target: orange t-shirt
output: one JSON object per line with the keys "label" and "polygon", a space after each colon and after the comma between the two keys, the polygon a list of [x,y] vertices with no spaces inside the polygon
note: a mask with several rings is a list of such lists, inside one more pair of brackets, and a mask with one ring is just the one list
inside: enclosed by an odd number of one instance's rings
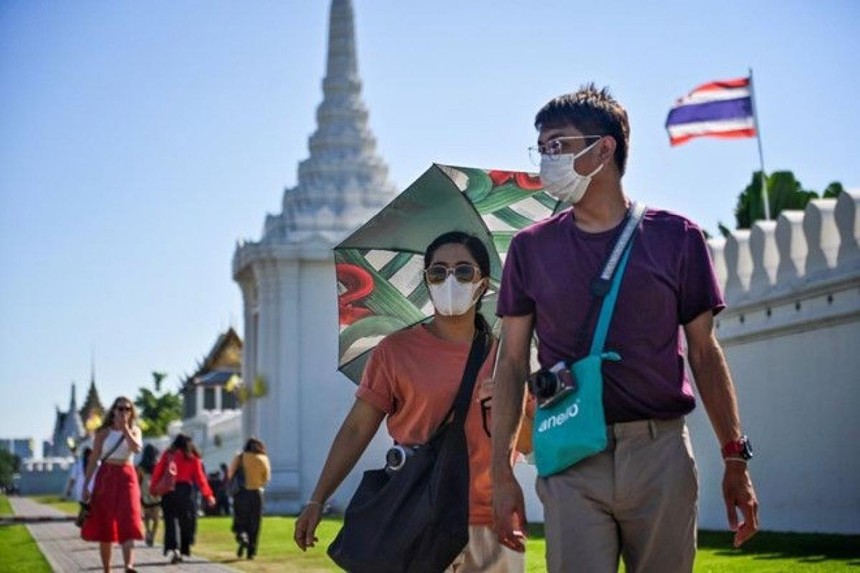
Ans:
{"label": "orange t-shirt", "polygon": [[[470,342],[452,342],[439,338],[421,324],[389,335],[380,342],[368,361],[356,397],[387,413],[386,421],[389,434],[398,443],[406,445],[424,444],[443,421],[457,394],[471,346]],[[491,377],[495,359],[496,347],[495,342],[479,372],[465,422],[465,432],[469,451],[470,475],[470,525],[492,525],[490,464],[491,456],[491,442],[483,427],[478,391],[481,381]]]}

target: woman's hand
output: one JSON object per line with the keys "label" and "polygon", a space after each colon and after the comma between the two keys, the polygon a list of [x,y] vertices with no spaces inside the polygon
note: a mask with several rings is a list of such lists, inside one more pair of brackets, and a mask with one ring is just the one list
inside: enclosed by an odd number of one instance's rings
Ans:
{"label": "woman's hand", "polygon": [[319,540],[315,535],[315,531],[321,519],[322,509],[322,504],[315,502],[309,502],[295,521],[294,539],[297,545],[303,552],[309,547],[315,547],[315,542]]}
{"label": "woman's hand", "polygon": [[216,502],[216,500],[214,496],[210,496],[205,499],[206,506],[210,508],[211,508],[215,506]]}

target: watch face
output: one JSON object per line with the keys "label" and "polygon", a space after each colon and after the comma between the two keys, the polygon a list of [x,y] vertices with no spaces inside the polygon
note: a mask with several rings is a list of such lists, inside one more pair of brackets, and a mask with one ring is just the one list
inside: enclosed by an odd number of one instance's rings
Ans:
{"label": "watch face", "polygon": [[730,442],[725,445],[722,452],[723,457],[737,456],[745,460],[750,460],[753,456],[753,449],[748,438],[744,435],[739,440]]}
{"label": "watch face", "polygon": [[740,442],[742,448],[740,454],[743,459],[748,460],[753,457],[753,449],[751,443],[745,435]]}

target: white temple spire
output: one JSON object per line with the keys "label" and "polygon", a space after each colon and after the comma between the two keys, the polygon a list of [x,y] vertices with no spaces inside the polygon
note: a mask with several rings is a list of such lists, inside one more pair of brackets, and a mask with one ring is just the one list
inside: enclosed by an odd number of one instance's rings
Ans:
{"label": "white temple spire", "polygon": [[376,153],[376,141],[368,127],[368,111],[361,97],[361,82],[358,72],[354,16],[351,0],[333,0],[330,9],[326,74],[322,82],[323,100],[316,111],[317,129],[309,138],[309,157],[298,165],[298,185],[284,192],[281,214],[267,216],[262,243],[293,243],[319,239],[334,243],[368,219],[397,193],[394,187],[387,179],[387,166]]}

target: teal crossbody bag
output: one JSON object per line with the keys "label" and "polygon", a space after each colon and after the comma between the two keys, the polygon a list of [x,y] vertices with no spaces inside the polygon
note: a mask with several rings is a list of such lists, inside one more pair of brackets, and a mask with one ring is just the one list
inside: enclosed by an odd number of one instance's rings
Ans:
{"label": "teal crossbody bag", "polygon": [[533,430],[533,445],[538,475],[544,477],[560,472],[582,460],[606,449],[607,445],[607,432],[603,404],[603,382],[602,365],[604,361],[620,361],[621,357],[617,352],[604,350],[605,342],[621,283],[632,246],[632,234],[644,213],[645,205],[634,204],[631,209],[631,216],[601,275],[601,279],[607,280],[611,276],[611,285],[602,300],[601,309],[588,355],[572,364],[570,368],[575,384],[573,391],[551,405],[536,409]]}

